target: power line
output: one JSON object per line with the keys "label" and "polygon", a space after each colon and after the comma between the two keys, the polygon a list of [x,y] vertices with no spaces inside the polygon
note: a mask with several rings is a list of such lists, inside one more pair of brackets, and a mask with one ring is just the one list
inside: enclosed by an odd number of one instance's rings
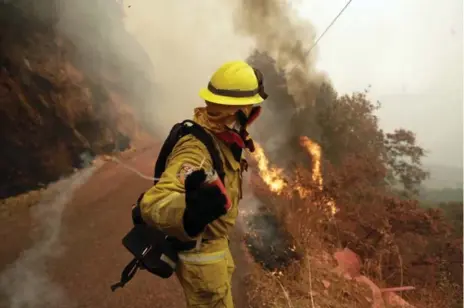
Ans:
{"label": "power line", "polygon": [[311,47],[305,54],[306,58],[309,54],[313,49],[315,47],[328,31],[334,24],[347,8],[351,3],[354,0],[349,0],[346,4],[341,10],[338,14],[327,27],[324,31],[317,39],[313,45]]}

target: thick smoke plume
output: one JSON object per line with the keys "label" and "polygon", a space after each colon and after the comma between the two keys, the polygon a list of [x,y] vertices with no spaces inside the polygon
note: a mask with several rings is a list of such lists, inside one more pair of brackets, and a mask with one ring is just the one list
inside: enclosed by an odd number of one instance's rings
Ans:
{"label": "thick smoke plume", "polygon": [[[264,83],[270,96],[263,105],[264,111],[261,117],[252,130],[252,134],[263,146],[272,161],[285,168],[290,167],[293,163],[292,159],[307,159],[298,142],[300,136],[307,135],[318,142],[318,128],[315,122],[315,101],[320,92],[321,84],[330,82],[324,73],[317,70],[316,65],[318,48],[315,44],[317,34],[314,27],[309,21],[301,19],[293,5],[296,1],[264,0],[240,0],[237,9],[234,13],[234,24],[236,31],[253,39],[259,52],[250,58],[254,65],[263,70],[264,76]],[[283,78],[276,74],[281,73]]]}
{"label": "thick smoke plume", "polygon": [[[313,48],[316,37],[315,29],[309,21],[303,20],[298,16],[297,12],[290,1],[270,0],[241,0],[234,15],[235,27],[238,32],[252,37],[258,50],[267,54],[276,60],[277,67],[287,72],[289,91],[295,98],[296,103],[302,105],[311,103],[317,91],[317,87],[324,80],[324,76],[316,70],[317,48]],[[288,102],[280,102],[283,104]]]}
{"label": "thick smoke plume", "polygon": [[11,308],[66,307],[72,307],[67,300],[63,289],[50,278],[46,266],[48,259],[57,257],[63,248],[60,244],[60,237],[62,229],[62,216],[66,206],[70,201],[78,188],[85,184],[98,168],[98,164],[81,170],[69,177],[50,185],[40,203],[31,209],[31,215],[37,224],[31,235],[34,241],[32,247],[22,252],[20,256],[15,262],[8,266],[4,272],[0,274],[0,291],[5,294]]}

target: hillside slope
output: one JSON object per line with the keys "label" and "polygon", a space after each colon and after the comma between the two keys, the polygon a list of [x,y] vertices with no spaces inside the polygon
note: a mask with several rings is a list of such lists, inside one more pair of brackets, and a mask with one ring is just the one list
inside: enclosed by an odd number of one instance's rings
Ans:
{"label": "hillside slope", "polygon": [[0,185],[0,198],[10,196],[45,184],[71,172],[75,168],[80,168],[83,155],[92,156],[99,153],[107,153],[117,149],[127,148],[132,138],[136,137],[138,129],[133,110],[124,103],[124,95],[115,86],[109,90],[103,79],[90,77],[75,60],[77,51],[71,42],[54,31],[50,24],[31,17],[12,5],[1,4],[0,15],[0,125],[2,133],[0,137],[1,152],[0,157],[0,171],[3,176]]}

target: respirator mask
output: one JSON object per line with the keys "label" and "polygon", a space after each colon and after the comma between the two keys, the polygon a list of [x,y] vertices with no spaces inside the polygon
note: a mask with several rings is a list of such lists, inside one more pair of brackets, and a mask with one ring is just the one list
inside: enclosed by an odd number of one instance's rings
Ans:
{"label": "respirator mask", "polygon": [[261,106],[247,106],[238,110],[235,114],[235,120],[227,125],[225,131],[216,134],[220,139],[227,143],[230,147],[236,160],[240,162],[241,158],[243,149],[247,149],[251,152],[254,152],[255,149],[253,141],[248,133],[247,128],[257,119],[260,114],[261,110]]}

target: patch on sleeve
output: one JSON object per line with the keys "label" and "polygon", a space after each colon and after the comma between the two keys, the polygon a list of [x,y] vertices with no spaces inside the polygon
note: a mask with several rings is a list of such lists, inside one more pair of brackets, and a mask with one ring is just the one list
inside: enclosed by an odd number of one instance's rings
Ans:
{"label": "patch on sleeve", "polygon": [[192,172],[196,169],[193,165],[186,163],[184,163],[180,168],[177,174],[177,177],[180,183],[184,184],[185,182],[185,178]]}

